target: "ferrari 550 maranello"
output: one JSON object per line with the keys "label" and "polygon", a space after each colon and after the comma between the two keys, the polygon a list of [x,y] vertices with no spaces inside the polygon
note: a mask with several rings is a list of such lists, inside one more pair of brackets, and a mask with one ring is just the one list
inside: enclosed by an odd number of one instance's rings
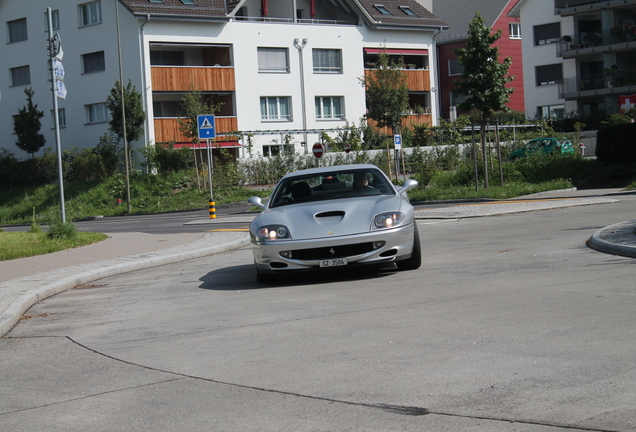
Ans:
{"label": "ferrari 550 maranello", "polygon": [[263,209],[250,225],[250,232],[256,276],[259,282],[266,281],[274,275],[303,270],[319,270],[333,267],[395,263],[400,270],[416,269],[422,264],[419,236],[414,217],[414,209],[408,200],[407,191],[417,186],[416,180],[406,180],[402,187],[396,187],[378,167],[368,164],[357,164],[302,170],[285,175],[278,183],[264,205],[259,197],[250,197],[249,202]]}

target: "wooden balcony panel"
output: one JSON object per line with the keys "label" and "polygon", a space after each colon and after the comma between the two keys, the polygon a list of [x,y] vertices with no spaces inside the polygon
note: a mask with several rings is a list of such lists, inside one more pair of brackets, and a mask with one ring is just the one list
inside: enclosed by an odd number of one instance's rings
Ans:
{"label": "wooden balcony panel", "polygon": [[431,91],[430,78],[430,72],[427,70],[405,70],[407,77],[407,85],[410,91]]}
{"label": "wooden balcony panel", "polygon": [[[402,128],[412,127],[416,125],[420,125],[424,124],[431,128],[432,124],[432,115],[428,114],[423,115],[410,115],[404,116],[402,123]],[[393,135],[392,129],[388,127],[380,129],[375,126],[375,122],[369,118],[368,123],[370,125],[376,127],[379,131],[391,136]]]}
{"label": "wooden balcony panel", "polygon": [[[155,143],[168,143],[172,142],[176,143],[183,142],[190,142],[190,140],[183,135],[179,129],[179,124],[176,118],[160,118],[158,119],[154,119],[155,133]],[[237,130],[237,117],[216,117],[216,130],[217,134],[229,132]],[[219,137],[218,140],[224,140],[228,137]]]}
{"label": "wooden balcony panel", "polygon": [[[407,81],[407,86],[410,91],[431,91],[430,76],[430,70],[408,70],[408,69],[404,71]],[[376,71],[372,69],[365,69],[364,73],[365,77],[367,77],[372,74]]]}
{"label": "wooden balcony panel", "polygon": [[199,91],[235,91],[235,85],[234,68],[222,67],[151,67],[151,74],[153,91],[188,91],[194,88]]}

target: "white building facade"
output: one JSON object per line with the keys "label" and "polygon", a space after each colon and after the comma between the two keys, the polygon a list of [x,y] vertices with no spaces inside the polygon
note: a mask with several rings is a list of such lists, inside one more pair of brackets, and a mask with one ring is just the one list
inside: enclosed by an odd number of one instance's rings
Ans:
{"label": "white building facade", "polygon": [[[47,146],[53,146],[51,84],[48,80],[47,37],[44,15],[47,6],[52,8],[56,17],[55,32],[60,33],[64,54],[65,84],[68,90],[66,100],[59,99],[62,148],[94,147],[107,129],[108,114],[104,103],[119,76],[119,67],[115,10],[119,8],[123,79],[126,84],[129,79],[141,94],[147,117],[144,137],[136,146],[159,143],[174,143],[178,146],[192,146],[179,130],[180,102],[187,93],[195,89],[203,100],[221,106],[216,113],[217,146],[232,149],[237,156],[278,154],[283,143],[298,153],[307,152],[323,131],[333,134],[340,128],[359,124],[366,111],[365,90],[359,80],[373,64],[379,50],[403,57],[411,70],[407,70],[412,103],[423,108],[409,122],[434,124],[438,108],[431,92],[435,85],[434,35],[445,25],[415,1],[409,1],[380,8],[363,1],[286,0],[268,3],[262,0],[229,1],[211,0],[182,1],[102,0],[81,3],[58,0],[22,2],[18,0],[0,0],[0,15],[7,29],[7,44],[0,44],[4,59],[9,59],[1,76],[0,146],[22,157],[14,144],[13,117],[26,102],[24,88],[34,88],[37,107],[45,112],[42,131],[47,139]],[[26,26],[26,39],[21,33]]]}

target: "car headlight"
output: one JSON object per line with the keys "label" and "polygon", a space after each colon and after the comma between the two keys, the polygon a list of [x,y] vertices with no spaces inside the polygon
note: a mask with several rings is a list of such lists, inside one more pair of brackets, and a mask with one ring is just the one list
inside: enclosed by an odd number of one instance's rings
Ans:
{"label": "car headlight", "polygon": [[390,213],[383,213],[375,216],[373,220],[373,228],[378,229],[390,228],[398,225],[404,220],[405,216],[402,212],[392,212]]}
{"label": "car headlight", "polygon": [[287,239],[291,238],[289,231],[286,226],[280,225],[270,225],[261,227],[258,231],[258,236],[263,240],[274,240]]}

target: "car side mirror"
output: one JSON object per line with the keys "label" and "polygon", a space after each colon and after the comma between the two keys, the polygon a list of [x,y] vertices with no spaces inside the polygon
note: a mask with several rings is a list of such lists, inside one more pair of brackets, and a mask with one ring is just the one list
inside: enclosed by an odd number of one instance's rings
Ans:
{"label": "car side mirror", "polygon": [[264,209],[265,207],[265,206],[262,202],[261,198],[257,196],[253,196],[248,199],[247,202],[251,204],[259,207]]}
{"label": "car side mirror", "polygon": [[399,189],[400,192],[405,192],[412,189],[416,188],[418,186],[418,182],[416,180],[412,179],[407,179]]}

